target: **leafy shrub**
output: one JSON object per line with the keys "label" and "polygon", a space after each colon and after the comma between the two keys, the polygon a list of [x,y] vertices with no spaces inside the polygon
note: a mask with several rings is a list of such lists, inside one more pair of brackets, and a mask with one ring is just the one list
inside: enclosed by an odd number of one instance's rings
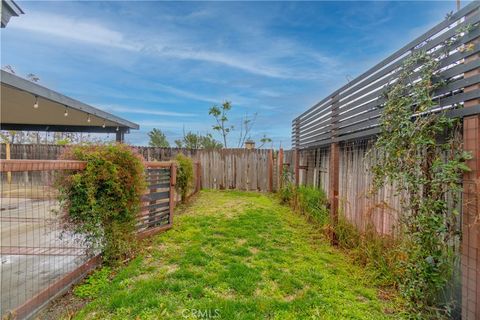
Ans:
{"label": "leafy shrub", "polygon": [[176,182],[176,190],[180,193],[182,202],[185,203],[187,198],[188,193],[193,183],[193,163],[192,159],[180,153],[176,156],[176,160],[178,164]]}
{"label": "leafy shrub", "polygon": [[77,296],[81,298],[85,298],[92,299],[97,297],[101,291],[108,287],[109,283],[109,277],[111,269],[107,267],[104,267],[98,270],[93,273],[85,280],[83,284],[79,285],[74,288],[73,293]]}
{"label": "leafy shrub", "polygon": [[58,180],[61,206],[65,215],[66,227],[78,234],[83,235],[87,244],[102,251],[105,262],[113,264],[132,257],[136,241],[135,228],[136,216],[140,209],[141,199],[145,189],[144,167],[140,156],[136,154],[126,145],[116,144],[118,145],[94,146],[78,146],[68,149],[62,157],[66,159],[80,160],[87,162],[85,170],[64,173]]}

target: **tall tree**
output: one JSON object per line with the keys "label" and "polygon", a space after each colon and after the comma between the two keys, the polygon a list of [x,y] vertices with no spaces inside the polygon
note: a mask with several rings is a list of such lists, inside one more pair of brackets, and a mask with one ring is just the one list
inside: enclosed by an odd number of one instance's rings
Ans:
{"label": "tall tree", "polygon": [[230,132],[234,129],[234,126],[230,126],[227,121],[229,121],[227,116],[232,107],[231,102],[226,101],[219,107],[215,105],[209,109],[209,115],[213,116],[217,124],[212,126],[213,130],[219,132],[223,139],[224,147],[227,148],[227,137]]}
{"label": "tall tree", "polygon": [[175,140],[176,146],[180,148],[195,149],[219,149],[223,147],[221,143],[213,138],[213,137],[209,132],[205,135],[196,134],[191,132],[184,134],[182,139]]}
{"label": "tall tree", "polygon": [[207,149],[220,149],[224,146],[221,143],[213,138],[212,134],[208,133],[204,136],[201,136],[201,144],[202,148]]}
{"label": "tall tree", "polygon": [[166,148],[170,147],[170,145],[167,139],[165,134],[159,129],[155,128],[153,128],[148,134],[150,140],[149,142],[149,146],[154,147],[161,147]]}

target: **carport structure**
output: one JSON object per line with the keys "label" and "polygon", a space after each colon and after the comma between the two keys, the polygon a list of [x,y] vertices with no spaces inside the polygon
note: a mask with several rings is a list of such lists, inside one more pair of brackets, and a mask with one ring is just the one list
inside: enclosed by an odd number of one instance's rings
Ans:
{"label": "carport structure", "polygon": [[[0,301],[0,315],[2,319],[5,314],[15,314],[17,319],[29,318],[52,298],[65,290],[69,285],[82,277],[100,260],[86,245],[83,238],[65,229],[59,213],[60,207],[54,185],[57,174],[61,171],[83,169],[85,164],[77,161],[61,160],[44,161],[40,160],[2,160],[0,162],[0,224],[0,289],[2,293]],[[133,129],[139,129],[139,125],[116,116],[47,88],[37,83],[2,70],[0,81],[0,130],[59,132],[115,133],[117,142],[122,142],[126,133]],[[170,201],[165,208],[170,209]],[[171,172],[165,169],[165,175]]]}
{"label": "carport structure", "polygon": [[61,132],[116,133],[116,141],[123,142],[125,134],[129,133],[131,129],[139,129],[139,125],[106,112],[57,92],[8,72],[1,70],[1,97],[0,130],[36,131]]}

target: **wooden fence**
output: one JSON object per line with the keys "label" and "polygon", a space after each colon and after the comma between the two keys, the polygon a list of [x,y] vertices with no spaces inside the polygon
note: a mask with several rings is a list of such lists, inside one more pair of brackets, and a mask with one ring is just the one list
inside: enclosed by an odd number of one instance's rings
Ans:
{"label": "wooden fence", "polygon": [[[472,171],[464,174],[463,180],[462,219],[458,226],[462,228],[461,259],[461,315],[462,319],[480,319],[480,226],[479,222],[480,210],[480,20],[480,0],[470,3],[428,31],[347,84],[332,93],[296,118],[292,122],[293,167],[292,172],[297,184],[308,184],[323,187],[328,193],[332,223],[336,223],[340,212],[360,230],[364,230],[367,224],[373,224],[378,232],[384,234],[393,234],[400,204],[394,186],[386,186],[374,195],[369,195],[373,176],[369,170],[375,159],[366,156],[373,140],[380,131],[379,122],[385,102],[385,91],[388,85],[395,82],[401,72],[404,62],[415,54],[423,51],[435,54],[439,67],[436,71],[438,78],[447,84],[434,91],[433,99],[436,103],[428,112],[446,112],[448,116],[460,118],[463,122],[463,148],[474,156],[466,162]],[[412,76],[412,81],[418,80],[422,74],[418,68]]]}
{"label": "wooden fence", "polygon": [[[134,146],[133,148],[148,161],[169,161],[174,160],[177,154],[181,153],[190,157],[200,165],[194,169],[200,171],[196,175],[199,184],[195,188],[214,189],[232,189],[256,191],[277,191],[279,183],[279,177],[278,152],[267,149],[248,150],[244,149],[223,149],[207,150],[201,149],[165,148]],[[9,145],[7,153],[7,146],[2,144],[0,150],[1,159],[31,159],[54,160],[58,159],[65,149],[65,146],[52,145],[20,144]]]}
{"label": "wooden fence", "polygon": [[[376,192],[372,192],[373,175],[371,169],[375,162],[375,152],[371,150],[374,140],[356,140],[342,144],[339,149],[338,191],[339,209],[340,214],[362,231],[373,227],[379,234],[388,235],[393,235],[398,213],[401,208],[399,197],[396,193],[393,185],[386,185]],[[328,192],[330,183],[330,146],[298,150],[299,172],[298,184],[317,187]]]}
{"label": "wooden fence", "polygon": [[[84,170],[87,162],[62,160],[0,160],[0,198],[1,202],[0,221],[1,240],[0,247],[0,254],[2,261],[0,268],[0,288],[1,294],[0,317],[9,313],[17,319],[22,319],[30,317],[47,303],[66,290],[70,286],[81,279],[102,261],[99,257],[83,244],[82,236],[71,234],[63,225],[62,218],[55,213],[60,211],[56,190],[53,184],[56,175],[59,171]],[[173,213],[175,202],[176,162],[146,162],[146,173],[147,191],[142,200],[142,206],[137,218],[137,234],[140,239],[171,228],[173,224]],[[32,179],[26,182],[22,179],[24,172],[35,173],[43,173],[39,179]],[[7,172],[15,176],[10,181],[6,176]],[[14,179],[17,174],[21,179]]]}

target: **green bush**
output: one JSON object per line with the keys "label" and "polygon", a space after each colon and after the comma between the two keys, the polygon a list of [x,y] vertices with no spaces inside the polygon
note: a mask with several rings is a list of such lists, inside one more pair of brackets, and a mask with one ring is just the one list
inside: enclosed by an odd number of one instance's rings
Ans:
{"label": "green bush", "polygon": [[109,283],[109,277],[111,269],[107,267],[103,267],[93,273],[85,280],[83,284],[79,285],[74,288],[73,293],[77,296],[81,298],[85,298],[92,299],[97,297],[101,291],[108,287]]}
{"label": "green bush", "polygon": [[180,153],[176,156],[176,160],[178,164],[177,172],[176,187],[177,191],[180,193],[182,202],[185,203],[187,198],[188,193],[192,186],[193,182],[193,174],[194,176],[193,167],[193,163],[192,159]]}
{"label": "green bush", "polygon": [[132,149],[125,145],[117,144],[118,145],[95,146],[78,146],[68,149],[62,157],[68,159],[87,161],[86,169],[73,172],[67,172],[60,176],[58,180],[61,207],[65,215],[66,226],[76,233],[85,236],[86,243],[96,250],[101,250],[106,263],[114,264],[129,258],[133,255],[136,242],[135,225],[136,217],[141,205],[141,197],[144,193],[146,187],[144,173],[144,168],[141,157],[134,153]]}

